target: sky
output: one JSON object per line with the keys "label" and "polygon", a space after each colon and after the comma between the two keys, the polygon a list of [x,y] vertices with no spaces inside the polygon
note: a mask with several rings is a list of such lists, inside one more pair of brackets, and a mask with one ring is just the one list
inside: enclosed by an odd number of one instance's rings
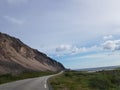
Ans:
{"label": "sky", "polygon": [[96,67],[109,66],[120,65],[120,0],[0,0],[0,32],[9,34],[10,35],[18,38],[26,44],[33,48],[37,49],[42,52],[46,53],[47,55],[60,62],[67,68],[73,69],[90,68]]}

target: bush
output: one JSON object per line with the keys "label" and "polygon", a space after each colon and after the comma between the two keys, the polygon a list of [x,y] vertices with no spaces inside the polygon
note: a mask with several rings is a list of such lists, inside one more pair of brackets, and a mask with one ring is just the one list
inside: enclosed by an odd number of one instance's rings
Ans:
{"label": "bush", "polygon": [[108,89],[113,87],[113,85],[112,85],[110,80],[107,78],[103,76],[96,76],[94,77],[89,80],[89,84],[91,88],[95,88],[101,90],[108,90]]}

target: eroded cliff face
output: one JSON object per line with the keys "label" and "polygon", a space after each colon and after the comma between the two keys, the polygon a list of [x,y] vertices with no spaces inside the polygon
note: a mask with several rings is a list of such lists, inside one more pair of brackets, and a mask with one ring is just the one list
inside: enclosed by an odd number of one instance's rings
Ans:
{"label": "eroded cliff face", "polygon": [[60,63],[47,56],[46,54],[42,53],[37,50],[33,49],[26,45],[18,39],[10,36],[6,34],[0,33],[0,74],[11,73],[20,73],[24,71],[59,71],[64,69],[64,66]]}

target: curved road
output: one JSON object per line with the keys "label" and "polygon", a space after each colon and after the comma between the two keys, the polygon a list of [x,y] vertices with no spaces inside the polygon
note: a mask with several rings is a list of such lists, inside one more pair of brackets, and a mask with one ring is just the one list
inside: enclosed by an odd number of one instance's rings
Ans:
{"label": "curved road", "polygon": [[48,78],[58,75],[64,72],[62,70],[60,73],[52,75],[46,76],[35,78],[21,80],[14,82],[9,83],[0,85],[0,90],[49,90],[49,88],[47,84],[47,82]]}

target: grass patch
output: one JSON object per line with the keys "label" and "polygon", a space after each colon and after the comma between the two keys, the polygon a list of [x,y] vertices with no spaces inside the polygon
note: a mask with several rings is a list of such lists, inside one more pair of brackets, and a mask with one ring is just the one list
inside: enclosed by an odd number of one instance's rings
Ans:
{"label": "grass patch", "polygon": [[55,77],[50,79],[50,83],[52,86],[54,90],[120,90],[120,70],[111,70],[109,71],[101,71],[92,73],[82,72],[72,71],[64,72],[62,75],[58,76]]}
{"label": "grass patch", "polygon": [[39,77],[49,75],[54,74],[56,73],[48,71],[46,72],[24,72],[20,74],[14,75],[10,74],[0,75],[0,84],[7,83],[8,82],[20,80],[30,78]]}

